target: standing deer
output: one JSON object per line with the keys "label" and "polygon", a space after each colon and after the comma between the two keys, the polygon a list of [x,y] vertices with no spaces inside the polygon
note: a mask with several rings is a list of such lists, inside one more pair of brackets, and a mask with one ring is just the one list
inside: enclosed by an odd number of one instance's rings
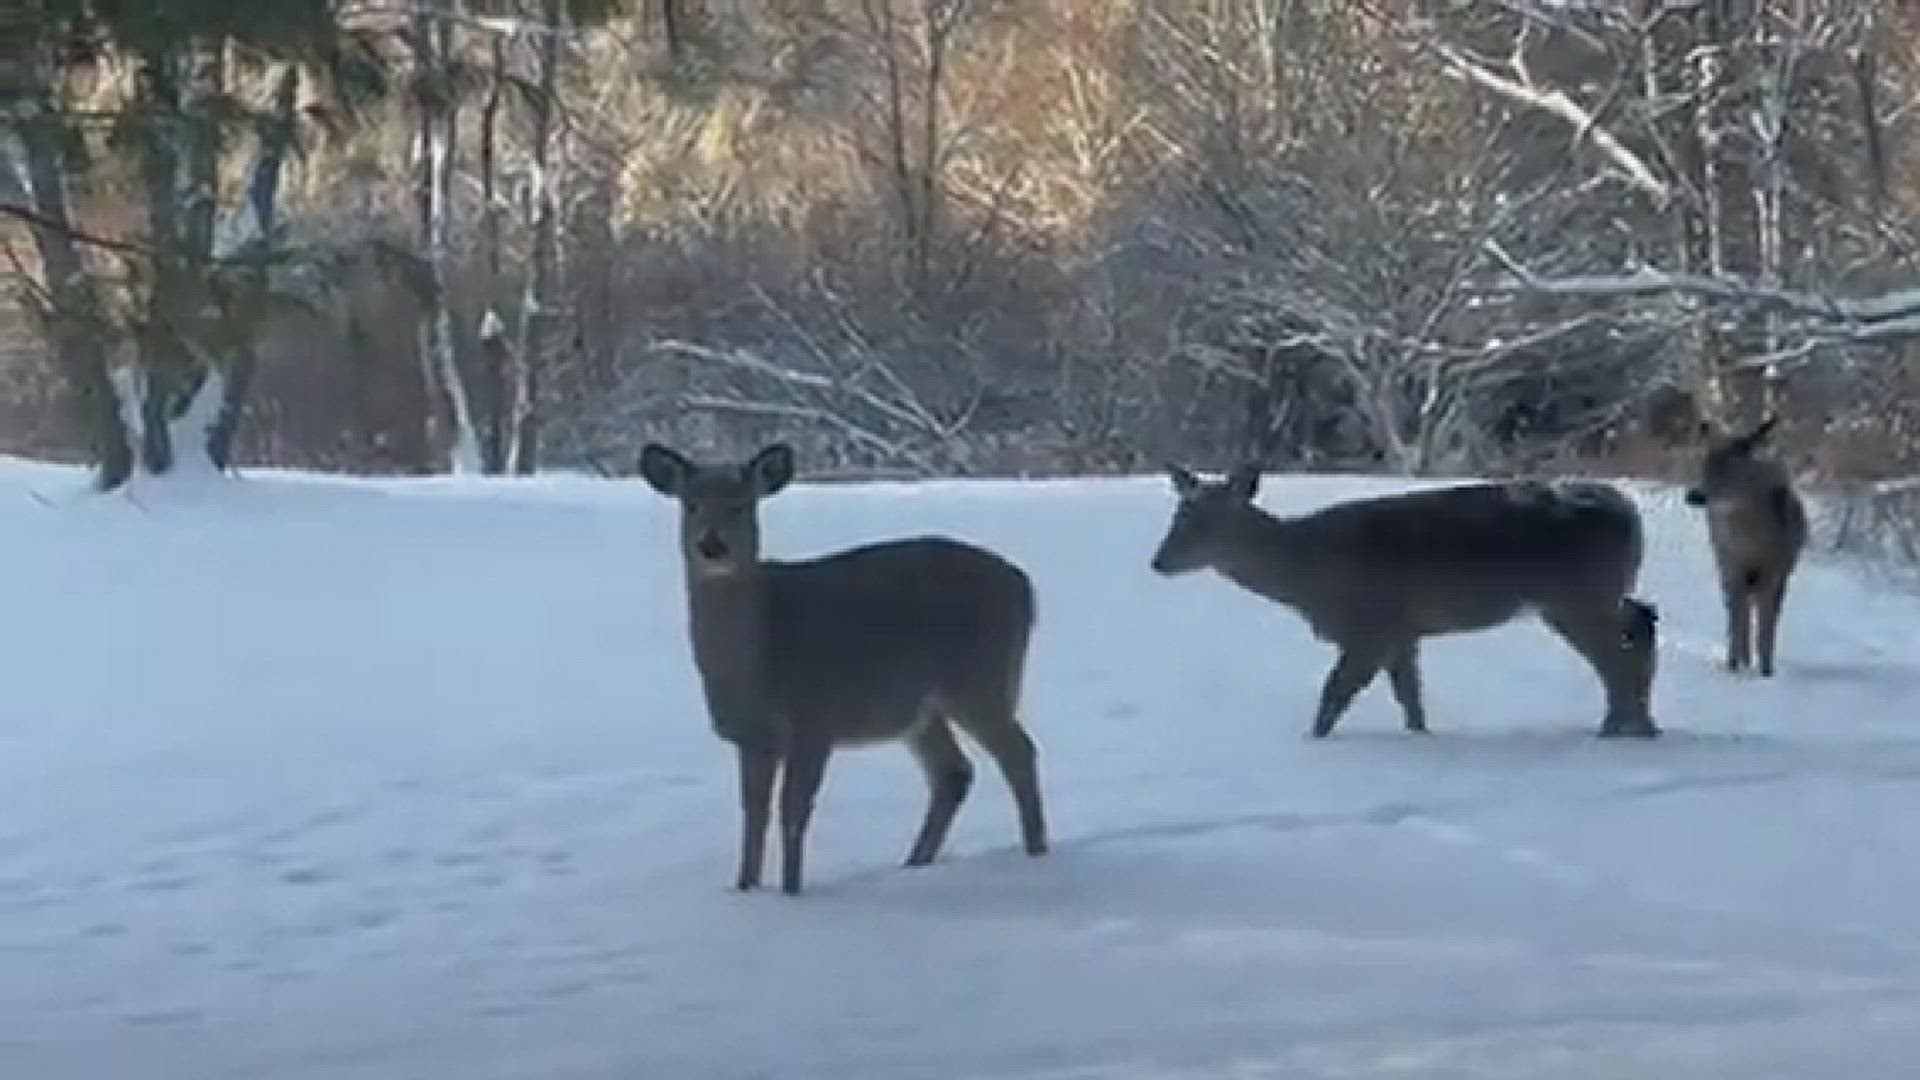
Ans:
{"label": "standing deer", "polygon": [[1747,434],[1729,437],[1717,435],[1709,423],[1700,428],[1707,443],[1698,482],[1684,494],[1687,504],[1706,510],[1707,526],[1727,613],[1727,669],[1743,671],[1752,663],[1753,639],[1757,634],[1758,672],[1767,678],[1774,674],[1777,629],[1787,585],[1807,541],[1809,528],[1806,511],[1782,465],[1755,455],[1777,425],[1777,417],[1768,417]]}
{"label": "standing deer", "polygon": [[698,464],[655,442],[644,447],[638,468],[650,487],[679,502],[692,651],[714,732],[737,748],[743,824],[737,889],[759,886],[774,779],[779,773],[782,889],[790,895],[801,891],[805,834],[833,749],[904,739],[926,774],[931,801],[904,865],[931,864],[972,784],[973,768],[951,729],[959,725],[995,759],[1014,796],[1026,853],[1044,855],[1047,845],[1038,781],[1036,747],[1016,716],[1036,599],[1025,572],[988,550],[933,536],[876,543],[804,561],[761,560],[757,504],[784,488],[794,476],[794,453],[784,444],[769,445],[744,464]]}
{"label": "standing deer", "polygon": [[1287,607],[1303,617],[1317,637],[1341,650],[1324,682],[1311,734],[1327,737],[1357,694],[1385,667],[1409,732],[1426,732],[1417,647],[1425,637],[1489,629],[1533,611],[1591,665],[1605,688],[1607,710],[1599,735],[1657,737],[1649,706],[1655,667],[1656,609],[1630,596],[1643,556],[1643,531],[1637,508],[1618,490],[1600,483],[1480,483],[1349,501],[1300,517],[1280,519],[1253,505],[1260,476],[1256,467],[1242,464],[1218,482],[1205,482],[1177,464],[1168,469],[1179,499],[1168,531],[1151,560],[1154,571],[1169,576],[1210,568],[1243,588]]}

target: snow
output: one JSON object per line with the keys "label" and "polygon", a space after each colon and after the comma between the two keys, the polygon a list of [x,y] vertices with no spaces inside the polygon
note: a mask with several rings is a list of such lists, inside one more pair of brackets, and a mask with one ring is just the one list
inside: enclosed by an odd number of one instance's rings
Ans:
{"label": "snow", "polygon": [[[579,479],[355,481],[277,473],[140,482],[128,495],[94,496],[71,469],[0,461],[0,584],[13,624],[0,779],[0,1074],[48,1080],[87,1078],[1023,1078],[1767,1078],[1907,1076],[1920,1045],[1920,731],[1920,601],[1841,564],[1808,564],[1788,600],[1778,678],[1730,677],[1717,666],[1720,614],[1699,519],[1669,489],[1635,488],[1652,530],[1643,594],[1661,605],[1658,741],[1596,741],[1600,693],[1581,663],[1535,624],[1430,642],[1424,654],[1434,736],[1408,737],[1384,684],[1365,692],[1330,741],[1302,738],[1329,654],[1294,617],[1211,577],[1161,580],[1146,567],[1171,505],[1163,480],[797,487],[767,505],[769,548],[793,556],[887,535],[940,531],[989,543],[1031,569],[1042,605],[1027,699],[1056,846],[1038,861],[1019,855],[1010,797],[986,767],[936,867],[899,870],[925,797],[912,759],[895,747],[838,754],[813,828],[806,895],[731,892],[737,826],[731,755],[707,731],[689,661],[670,506],[636,483]],[[1265,505],[1300,510],[1393,484],[1321,476],[1269,480]]]}

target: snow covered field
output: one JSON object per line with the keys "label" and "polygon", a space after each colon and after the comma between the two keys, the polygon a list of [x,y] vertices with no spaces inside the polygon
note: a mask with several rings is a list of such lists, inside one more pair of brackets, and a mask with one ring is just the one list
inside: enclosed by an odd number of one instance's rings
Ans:
{"label": "snow covered field", "polygon": [[[1171,504],[1163,481],[793,489],[767,506],[769,550],[795,556],[878,536],[941,531],[991,543],[1034,573],[1042,605],[1027,693],[1056,849],[1040,861],[1018,855],[1010,798],[986,765],[938,866],[897,870],[924,803],[918,769],[897,747],[837,755],[812,832],[807,895],[730,892],[737,828],[731,755],[706,729],[687,652],[670,506],[634,482],[355,482],[275,475],[143,486],[132,498],[85,495],[76,471],[0,462],[0,585],[10,633],[0,743],[0,1076],[37,1080],[766,1078],[1700,1078],[1911,1077],[1920,1047],[1920,601],[1832,564],[1805,567],[1787,604],[1778,679],[1732,678],[1717,669],[1721,615],[1699,522],[1671,492],[1640,491],[1653,534],[1643,591],[1663,613],[1658,742],[1596,742],[1600,690],[1580,662],[1534,623],[1429,643],[1424,656],[1434,737],[1406,737],[1384,681],[1367,690],[1330,741],[1301,738],[1330,653],[1293,617],[1210,577],[1163,581],[1146,568]],[[1272,478],[1261,502],[1295,510],[1380,488],[1378,481]]]}

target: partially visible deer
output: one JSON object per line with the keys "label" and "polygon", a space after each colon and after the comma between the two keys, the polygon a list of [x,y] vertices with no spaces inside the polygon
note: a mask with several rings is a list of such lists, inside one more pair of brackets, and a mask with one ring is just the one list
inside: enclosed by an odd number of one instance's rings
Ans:
{"label": "partially visible deer", "polygon": [[829,757],[837,748],[904,740],[923,768],[931,795],[924,821],[904,863],[910,867],[932,863],[972,783],[973,767],[953,735],[957,724],[993,756],[1013,794],[1026,853],[1041,856],[1048,847],[1037,775],[1037,749],[1016,715],[1036,600],[1027,574],[996,554],[955,540],[929,537],[880,542],[802,561],[761,560],[757,503],[786,487],[794,473],[794,455],[784,443],[766,447],[744,464],[698,464],[655,442],[644,447],[638,467],[645,481],[681,506],[680,545],[688,594],[692,653],[714,731],[737,748],[743,827],[737,889],[752,889],[760,882],[774,780],[779,774],[783,892],[797,894],[802,887],[804,839]]}
{"label": "partially visible deer", "polygon": [[1660,733],[1650,714],[1657,616],[1654,607],[1630,597],[1644,555],[1643,527],[1636,507],[1612,486],[1584,481],[1479,483],[1354,500],[1299,517],[1279,518],[1254,505],[1260,474],[1251,464],[1237,467],[1221,481],[1207,482],[1176,464],[1168,469],[1179,499],[1172,522],[1150,564],[1158,574],[1173,575],[1209,568],[1245,589],[1290,608],[1341,652],[1323,684],[1311,732],[1317,738],[1329,735],[1356,695],[1385,668],[1409,732],[1427,731],[1418,664],[1418,645],[1426,637],[1489,629],[1532,611],[1590,664],[1604,686],[1607,709],[1599,735],[1653,737]]}
{"label": "partially visible deer", "polygon": [[1751,666],[1756,636],[1760,675],[1774,675],[1777,630],[1787,586],[1807,541],[1809,529],[1807,513],[1783,465],[1756,454],[1777,425],[1777,417],[1769,417],[1744,435],[1727,436],[1716,433],[1710,423],[1700,427],[1707,444],[1697,483],[1686,491],[1685,502],[1704,511],[1727,614],[1727,668],[1736,672]]}

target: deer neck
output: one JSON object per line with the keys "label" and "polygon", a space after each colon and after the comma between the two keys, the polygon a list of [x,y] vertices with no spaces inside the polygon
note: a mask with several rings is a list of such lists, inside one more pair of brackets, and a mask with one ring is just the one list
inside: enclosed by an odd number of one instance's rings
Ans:
{"label": "deer neck", "polygon": [[689,573],[690,627],[694,660],[714,706],[728,712],[745,707],[763,690],[767,643],[767,606],[764,571],[757,566],[722,576]]}
{"label": "deer neck", "polygon": [[1274,601],[1286,604],[1296,604],[1303,594],[1307,576],[1314,572],[1309,560],[1304,558],[1304,538],[1300,523],[1277,518],[1255,507],[1248,507],[1228,523],[1215,565],[1219,573],[1241,587]]}

